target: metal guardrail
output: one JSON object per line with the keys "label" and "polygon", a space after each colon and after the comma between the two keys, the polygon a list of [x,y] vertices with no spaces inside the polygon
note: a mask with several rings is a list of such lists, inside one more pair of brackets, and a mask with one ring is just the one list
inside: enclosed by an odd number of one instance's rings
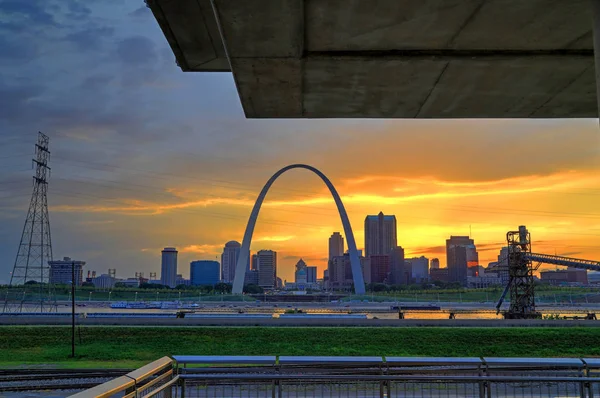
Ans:
{"label": "metal guardrail", "polygon": [[117,397],[128,398],[163,397],[167,398],[172,396],[172,389],[178,385],[179,377],[173,373],[173,360],[165,356],[132,372],[92,388],[70,396],[70,398],[104,398]]}
{"label": "metal guardrail", "polygon": [[313,397],[317,396],[340,397],[354,396],[359,397],[478,397],[482,398],[503,397],[600,397],[600,359],[553,358],[498,358],[492,357],[474,358],[384,357],[312,357],[284,356],[276,357],[174,356],[180,380],[182,397],[213,397],[217,396],[236,397]]}
{"label": "metal guardrail", "polygon": [[72,396],[76,398],[141,397],[241,397],[295,398],[320,396],[337,397],[376,397],[383,398],[413,396],[418,397],[474,397],[485,398],[508,397],[600,397],[600,358],[509,358],[493,357],[471,358],[402,357],[244,356],[194,356],[187,355],[162,358],[131,373]]}

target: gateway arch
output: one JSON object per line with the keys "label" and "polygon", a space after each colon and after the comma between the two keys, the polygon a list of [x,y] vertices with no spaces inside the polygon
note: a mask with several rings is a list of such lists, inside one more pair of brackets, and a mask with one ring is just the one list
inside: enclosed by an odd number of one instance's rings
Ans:
{"label": "gateway arch", "polygon": [[330,180],[320,171],[312,166],[301,164],[293,164],[285,167],[276,172],[265,184],[258,197],[252,210],[244,235],[241,249],[237,261],[232,291],[233,294],[241,294],[243,289],[246,267],[249,260],[251,240],[260,209],[263,202],[268,191],[277,178],[290,169],[300,168],[311,171],[321,178],[328,188],[332,195],[339,213],[348,245],[349,254],[354,285],[356,294],[365,294],[365,288],[359,255],[351,226],[347,214],[340,197]]}

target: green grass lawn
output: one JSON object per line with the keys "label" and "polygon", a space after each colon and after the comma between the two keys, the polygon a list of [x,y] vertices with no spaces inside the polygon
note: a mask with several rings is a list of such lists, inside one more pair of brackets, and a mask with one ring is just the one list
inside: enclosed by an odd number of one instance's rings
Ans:
{"label": "green grass lawn", "polygon": [[600,356],[600,328],[357,328],[285,328],[261,327],[81,327],[81,344],[77,333],[76,359],[70,358],[70,327],[33,326],[29,327],[0,327],[0,367],[16,367],[24,365],[36,365],[70,367],[93,367],[134,368],[165,355],[184,354],[195,355],[311,355],[404,356],[506,356],[561,357]]}

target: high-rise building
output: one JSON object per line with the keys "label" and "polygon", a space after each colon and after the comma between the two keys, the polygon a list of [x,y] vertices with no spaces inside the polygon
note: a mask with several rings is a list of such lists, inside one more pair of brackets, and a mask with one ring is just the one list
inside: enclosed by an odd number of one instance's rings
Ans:
{"label": "high-rise building", "polygon": [[276,288],[277,268],[277,252],[270,250],[259,250],[256,255],[257,261],[258,281],[258,285],[266,289],[272,289]]}
{"label": "high-rise building", "polygon": [[438,258],[434,258],[430,260],[430,270],[433,269],[439,269],[440,267],[440,263]]}
{"label": "high-rise building", "polygon": [[393,215],[384,215],[382,211],[377,215],[368,215],[365,219],[364,233],[365,237],[365,256],[368,257],[374,255],[388,255],[393,248],[397,246],[397,236],[396,217]]}
{"label": "high-rise building", "polygon": [[449,276],[449,272],[448,268],[433,268],[435,269],[430,269],[430,279],[433,281],[448,282],[450,281]]}
{"label": "high-rise building", "polygon": [[190,277],[191,285],[196,286],[213,286],[220,282],[220,265],[217,261],[209,260],[199,260],[197,261],[192,261],[190,264]]}
{"label": "high-rise building", "polygon": [[508,260],[508,255],[509,251],[508,247],[503,247],[500,252],[498,256],[497,268],[497,272],[501,280],[502,285],[506,285],[509,279]]}
{"label": "high-rise building", "polygon": [[420,283],[425,282],[429,279],[429,259],[423,256],[420,257],[410,258],[406,260],[411,263],[411,280],[416,283]]}
{"label": "high-rise building", "polygon": [[73,267],[75,268],[75,286],[81,286],[83,279],[83,273],[82,268],[87,262],[73,260],[69,257],[64,257],[63,260],[47,261],[50,267],[49,284],[71,284],[73,279],[72,277]]}
{"label": "high-rise building", "polygon": [[396,246],[391,250],[389,255],[390,259],[390,271],[391,277],[390,283],[398,285],[406,285],[410,283],[410,273],[406,271],[404,253],[404,249],[400,246]]}
{"label": "high-rise building", "polygon": [[447,258],[448,264],[448,276],[450,282],[457,282],[464,286],[468,285],[467,284],[468,271],[467,260],[467,248],[464,246],[460,246],[451,246],[448,250]]}
{"label": "high-rise building", "polygon": [[306,267],[307,275],[307,283],[317,283],[317,267],[315,266],[308,266]]}
{"label": "high-rise building", "polygon": [[[350,257],[348,253],[346,253],[342,256],[336,256],[331,259],[329,263],[328,276],[328,288],[334,290],[351,290],[353,286],[353,281]],[[370,260],[360,256],[360,263],[365,283],[371,283],[371,275]]]}
{"label": "high-rise building", "polygon": [[230,241],[226,243],[221,256],[221,278],[223,282],[228,283],[233,283],[235,275],[235,270],[237,262],[241,247],[240,243],[236,241]]}
{"label": "high-rise building", "polygon": [[342,256],[344,253],[344,239],[339,232],[334,232],[329,239],[329,255],[328,260],[336,256]]}
{"label": "high-rise building", "polygon": [[167,247],[162,250],[161,273],[161,284],[174,288],[177,283],[177,259],[178,251],[173,247]]}
{"label": "high-rise building", "polygon": [[467,236],[451,236],[446,242],[447,267],[448,267],[449,278],[451,282],[458,282],[465,287],[467,283],[467,269],[469,260],[474,261],[477,255],[473,239],[472,239]]}
{"label": "high-rise building", "polygon": [[254,285],[258,285],[258,272],[256,269],[247,270],[245,274],[244,285],[250,285],[250,284]]}
{"label": "high-rise building", "polygon": [[390,255],[372,255],[369,257],[370,263],[371,279],[371,283],[389,283],[388,277],[390,273]]}
{"label": "high-rise building", "polygon": [[475,266],[479,265],[479,262],[478,253],[474,244],[470,245],[466,245],[467,252],[467,263],[469,267]]}

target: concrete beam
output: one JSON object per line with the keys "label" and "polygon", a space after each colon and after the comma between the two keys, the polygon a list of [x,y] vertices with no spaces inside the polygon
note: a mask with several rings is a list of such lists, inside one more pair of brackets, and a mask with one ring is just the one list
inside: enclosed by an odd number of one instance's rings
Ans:
{"label": "concrete beam", "polygon": [[306,60],[305,67],[303,103],[306,117],[312,118],[335,117],[344,118],[359,117],[410,118],[415,117],[447,65],[446,61],[428,57],[413,59],[409,57],[311,57]]}
{"label": "concrete beam", "polygon": [[183,71],[232,71],[245,114],[250,118],[358,117],[415,118],[459,118],[596,117],[600,94],[598,86],[598,102],[594,96],[592,25],[592,4],[599,7],[598,0],[238,0],[147,0]]}
{"label": "concrete beam", "polygon": [[490,0],[482,2],[481,8],[477,12],[465,25],[448,46],[462,49],[515,50],[547,50],[571,48],[576,49],[593,49],[590,33],[592,25],[588,0]]}
{"label": "concrete beam", "polygon": [[217,19],[229,58],[301,58],[304,46],[304,23],[303,2],[298,0],[212,0]]}
{"label": "concrete beam", "polygon": [[[540,117],[556,117],[553,109],[548,106],[553,100],[556,105],[562,106],[562,94],[565,89],[571,90],[566,96],[575,96],[586,99],[587,88],[573,84],[583,76],[585,81],[585,73],[591,73],[592,58],[586,56],[578,57],[561,57],[547,56],[525,57],[507,57],[456,59],[451,61],[416,117],[433,118],[496,118],[508,115],[515,118]],[[584,109],[578,109],[577,114],[590,117],[586,112],[590,108],[584,105]]]}
{"label": "concrete beam", "polygon": [[593,39],[595,51],[595,75],[597,94],[597,101],[599,111],[600,109],[600,0],[590,0],[591,4],[591,13],[593,20]]}
{"label": "concrete beam", "polygon": [[245,115],[249,118],[301,118],[303,113],[302,106],[302,60],[290,58],[233,58],[231,62],[238,91]]}
{"label": "concrete beam", "polygon": [[351,51],[417,49],[438,49],[445,48],[450,38],[455,35],[469,18],[482,4],[481,0],[423,0],[415,1],[383,0],[375,1],[353,0],[305,0],[306,8],[306,51]]}
{"label": "concrete beam", "polygon": [[183,71],[230,71],[223,43],[214,17],[210,0],[146,0],[159,24],[176,58],[178,64]]}

